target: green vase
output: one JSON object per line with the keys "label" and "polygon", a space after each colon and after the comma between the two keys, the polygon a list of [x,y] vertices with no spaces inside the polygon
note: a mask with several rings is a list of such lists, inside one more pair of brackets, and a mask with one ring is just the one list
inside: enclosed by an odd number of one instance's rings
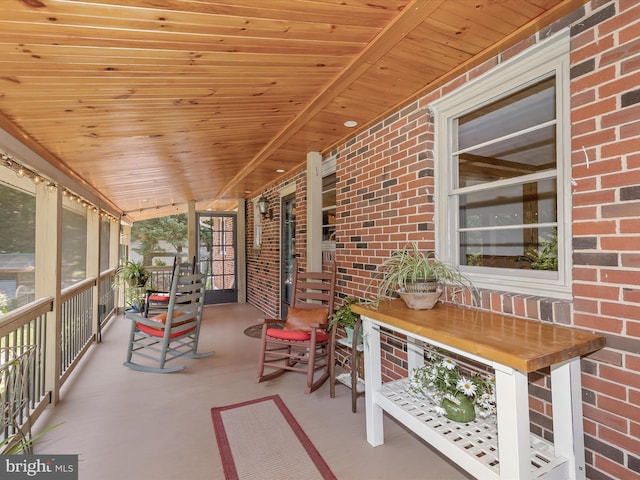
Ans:
{"label": "green vase", "polygon": [[474,404],[472,402],[467,396],[461,394],[456,397],[460,404],[458,405],[452,401],[448,400],[447,398],[443,398],[441,402],[441,406],[445,411],[445,417],[456,422],[467,423],[475,420],[476,416]]}

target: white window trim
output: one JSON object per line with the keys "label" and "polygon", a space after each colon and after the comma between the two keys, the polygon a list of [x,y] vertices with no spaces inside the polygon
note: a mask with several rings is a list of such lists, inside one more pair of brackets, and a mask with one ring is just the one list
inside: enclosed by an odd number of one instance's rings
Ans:
{"label": "white window trim", "polygon": [[441,259],[457,264],[459,245],[455,231],[457,208],[449,208],[448,192],[452,189],[453,181],[451,170],[449,133],[453,127],[452,123],[454,118],[485,103],[490,103],[493,98],[501,97],[555,71],[557,72],[556,97],[557,118],[560,134],[557,138],[557,153],[559,268],[558,272],[552,272],[500,269],[499,273],[493,268],[461,266],[461,270],[470,277],[477,287],[566,299],[571,299],[571,161],[569,63],[569,31],[565,30],[528,49],[461,87],[432,103],[435,126],[435,138],[434,147],[436,252]]}
{"label": "white window trim", "polygon": [[253,209],[254,227],[254,240],[253,245],[254,249],[260,249],[262,245],[262,216],[259,211],[258,203],[259,197],[252,200]]}
{"label": "white window trim", "polygon": [[[322,166],[322,170],[321,175],[323,179],[327,176],[333,174],[337,174],[336,167],[336,156],[334,155],[323,161]],[[331,258],[335,258],[336,242],[335,237],[334,240],[322,241],[322,248],[323,252],[330,252],[324,257]],[[337,204],[335,207],[337,211]],[[337,188],[337,182],[336,184],[336,190]],[[326,210],[323,207],[322,210]]]}

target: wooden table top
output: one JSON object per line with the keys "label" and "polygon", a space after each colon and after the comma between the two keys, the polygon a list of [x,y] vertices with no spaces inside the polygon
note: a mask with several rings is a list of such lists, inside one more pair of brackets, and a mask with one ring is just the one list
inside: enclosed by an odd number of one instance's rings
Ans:
{"label": "wooden table top", "polygon": [[438,303],[432,310],[412,310],[400,299],[382,301],[375,310],[372,305],[356,304],[352,306],[353,311],[361,315],[427,339],[430,339],[485,359],[505,365],[524,372],[535,371],[553,364],[591,353],[605,346],[605,338],[600,335],[576,329],[539,321],[529,320],[482,310],[443,303]]}

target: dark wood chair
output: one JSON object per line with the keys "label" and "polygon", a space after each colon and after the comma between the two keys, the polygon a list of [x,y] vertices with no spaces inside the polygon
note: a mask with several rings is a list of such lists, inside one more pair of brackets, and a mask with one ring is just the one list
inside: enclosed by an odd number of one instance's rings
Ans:
{"label": "dark wood chair", "polygon": [[[329,317],[333,313],[335,290],[335,262],[325,265],[323,272],[299,272],[296,261],[294,268],[291,305],[286,319],[263,319],[258,375],[257,382],[272,380],[289,370],[306,374],[306,386],[305,393],[310,393],[320,387],[329,377],[330,348]],[[275,328],[278,324],[282,328]]]}

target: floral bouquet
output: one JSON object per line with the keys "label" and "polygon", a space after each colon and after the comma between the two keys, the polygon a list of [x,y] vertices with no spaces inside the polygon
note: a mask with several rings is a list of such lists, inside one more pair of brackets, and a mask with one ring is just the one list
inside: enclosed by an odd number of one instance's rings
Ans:
{"label": "floral bouquet", "polygon": [[443,415],[455,421],[467,422],[474,420],[477,413],[482,419],[496,413],[495,390],[495,376],[488,377],[477,374],[467,376],[463,375],[457,363],[452,359],[434,350],[427,350],[427,362],[424,366],[414,369],[410,377],[410,391],[414,394],[422,394],[431,399],[435,405],[434,410],[438,415]]}

